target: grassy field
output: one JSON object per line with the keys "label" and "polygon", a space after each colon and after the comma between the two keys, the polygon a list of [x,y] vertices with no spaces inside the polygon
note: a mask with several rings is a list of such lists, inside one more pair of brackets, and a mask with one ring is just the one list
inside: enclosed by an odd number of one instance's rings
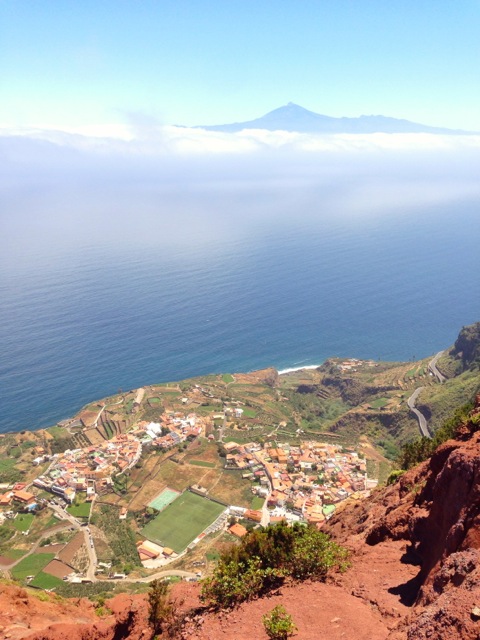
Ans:
{"label": "grassy field", "polygon": [[56,426],[52,426],[47,429],[47,431],[53,438],[58,439],[65,437],[69,433],[62,427]]}
{"label": "grassy field", "polygon": [[65,583],[62,580],[56,577],[46,573],[41,570],[29,584],[29,586],[35,587],[47,590],[48,589],[53,589]]}
{"label": "grassy field", "polygon": [[59,523],[63,523],[66,521],[64,520],[56,517],[52,515],[49,519],[45,524],[44,528],[47,529],[51,527],[53,527],[59,524]]}
{"label": "grassy field", "polygon": [[252,441],[252,436],[250,432],[243,433],[239,432],[235,432],[235,433],[227,435],[223,440],[224,443],[235,442],[239,444],[243,444]]}
{"label": "grassy field", "polygon": [[134,467],[130,472],[128,483],[128,492],[126,499],[125,506],[132,510],[136,510],[140,509],[154,499],[167,484],[162,478],[156,479],[157,475],[161,469],[160,464],[163,456],[153,453],[142,459],[142,465],[139,469]]}
{"label": "grassy field", "polygon": [[37,575],[56,555],[52,553],[39,553],[37,554],[32,554],[19,562],[11,571],[12,574],[15,579],[23,580],[30,575]]}
{"label": "grassy field", "polygon": [[14,521],[14,525],[17,530],[22,532],[26,532],[30,529],[35,517],[33,514],[18,514]]}
{"label": "grassy field", "polygon": [[188,491],[172,503],[142,530],[142,535],[151,540],[171,548],[178,553],[182,551],[224,511],[223,506]]}
{"label": "grassy field", "polygon": [[4,471],[7,471],[11,469],[16,465],[17,461],[16,459],[12,458],[4,458],[0,459],[0,473]]}
{"label": "grassy field", "polygon": [[252,496],[251,489],[252,485],[250,481],[241,477],[243,471],[229,470],[222,470],[218,480],[209,490],[209,495],[214,498],[229,505],[234,505],[246,507],[250,507]]}
{"label": "grassy field", "polygon": [[381,398],[377,398],[377,399],[370,402],[370,406],[375,409],[380,409],[388,405],[391,400],[391,399],[383,397]]}
{"label": "grassy field", "polygon": [[[154,481],[164,484],[162,488],[166,486],[181,492],[190,485],[195,484],[200,484],[208,488],[217,478],[218,472],[214,469],[195,467],[188,464],[180,465],[169,460],[163,463]],[[156,493],[159,493],[157,488]]]}
{"label": "grassy field", "polygon": [[192,460],[208,462],[218,465],[219,461],[218,449],[217,444],[209,441],[204,438],[200,438],[190,444],[186,453],[183,458],[184,462],[191,463]]}
{"label": "grassy field", "polygon": [[18,560],[23,557],[26,553],[26,552],[27,551],[18,549],[12,548],[9,549],[2,553],[2,555],[13,561]]}
{"label": "grassy field", "polygon": [[223,410],[223,406],[221,405],[200,405],[198,408],[198,412],[202,414],[217,413],[221,413]]}
{"label": "grassy field", "polygon": [[250,507],[254,510],[258,510],[262,509],[263,506],[265,501],[264,498],[255,495],[252,499]]}
{"label": "grassy field", "polygon": [[77,504],[73,504],[67,507],[67,512],[75,517],[82,518],[88,518],[90,514],[91,506],[91,502],[80,502]]}
{"label": "grassy field", "polygon": [[229,374],[223,374],[222,377],[223,382],[224,382],[227,384],[234,382],[234,378],[233,375]]}
{"label": "grassy field", "polygon": [[196,460],[192,459],[193,460],[189,460],[189,464],[191,465],[209,468],[215,468],[216,464],[214,463],[200,460]]}
{"label": "grassy field", "polygon": [[13,458],[7,458],[5,452],[0,453],[0,482],[11,483],[16,482],[20,480],[22,476],[20,471],[16,466],[18,461]]}
{"label": "grassy field", "polygon": [[367,465],[367,471],[368,477],[378,479],[379,484],[384,485],[392,469],[391,464],[387,461],[379,461],[371,459],[367,459],[366,463]]}

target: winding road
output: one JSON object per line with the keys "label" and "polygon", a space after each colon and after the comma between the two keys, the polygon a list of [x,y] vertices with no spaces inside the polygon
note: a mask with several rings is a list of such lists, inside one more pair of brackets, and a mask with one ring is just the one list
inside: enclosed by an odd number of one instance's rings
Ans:
{"label": "winding road", "polygon": [[439,351],[429,363],[428,368],[431,373],[437,378],[440,383],[443,383],[446,379],[446,377],[440,372],[436,366],[437,362],[442,355],[443,355],[444,351]]}
{"label": "winding road", "polygon": [[427,425],[427,421],[425,417],[419,410],[415,408],[415,404],[419,394],[425,387],[418,387],[408,399],[407,402],[409,409],[414,413],[418,420],[419,424],[420,431],[423,437],[432,438],[430,433]]}
{"label": "winding road", "polygon": [[[424,388],[423,385],[422,387],[418,387],[408,399],[407,402],[409,408],[415,415],[418,421],[421,435],[430,439],[432,436],[428,428],[427,420],[423,414],[416,408],[416,402],[419,395]],[[438,369],[436,365],[440,357],[444,354],[443,350],[436,354],[428,364],[428,369],[431,374],[436,377],[440,384],[446,380],[446,378]]]}

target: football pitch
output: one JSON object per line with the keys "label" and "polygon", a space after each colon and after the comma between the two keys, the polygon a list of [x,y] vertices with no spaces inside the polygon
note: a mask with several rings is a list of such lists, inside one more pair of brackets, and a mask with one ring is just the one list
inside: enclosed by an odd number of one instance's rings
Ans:
{"label": "football pitch", "polygon": [[142,534],[151,541],[172,549],[177,553],[181,552],[224,511],[227,507],[185,490],[185,492],[165,508],[158,516],[143,528]]}

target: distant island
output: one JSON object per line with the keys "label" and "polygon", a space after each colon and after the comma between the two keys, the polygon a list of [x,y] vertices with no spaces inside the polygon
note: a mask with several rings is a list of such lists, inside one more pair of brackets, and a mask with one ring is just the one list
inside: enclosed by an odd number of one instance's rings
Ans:
{"label": "distant island", "polygon": [[199,125],[193,128],[200,128],[211,131],[234,133],[249,129],[257,129],[272,131],[281,130],[291,132],[329,134],[360,134],[383,133],[422,133],[452,135],[474,135],[479,133],[477,132],[434,127],[405,120],[378,115],[363,115],[355,118],[345,117],[338,118],[315,113],[291,102],[286,105],[276,109],[254,120],[216,125]]}

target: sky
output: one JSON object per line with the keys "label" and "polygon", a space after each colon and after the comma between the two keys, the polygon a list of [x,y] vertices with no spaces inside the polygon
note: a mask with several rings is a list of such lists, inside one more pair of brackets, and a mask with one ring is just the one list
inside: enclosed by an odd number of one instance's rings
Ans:
{"label": "sky", "polygon": [[116,126],[216,124],[253,119],[291,101],[315,112],[337,117],[380,114],[438,126],[480,131],[480,0],[389,0],[138,0],[0,0],[0,127],[10,129],[34,127],[86,132],[114,132]]}

